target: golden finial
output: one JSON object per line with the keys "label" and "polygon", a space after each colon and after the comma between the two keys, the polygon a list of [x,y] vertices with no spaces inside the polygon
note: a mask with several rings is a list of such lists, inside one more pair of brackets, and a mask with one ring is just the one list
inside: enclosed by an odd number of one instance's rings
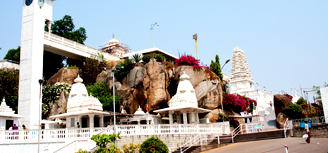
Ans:
{"label": "golden finial", "polygon": [[113,35],[113,40],[114,38],[114,33]]}

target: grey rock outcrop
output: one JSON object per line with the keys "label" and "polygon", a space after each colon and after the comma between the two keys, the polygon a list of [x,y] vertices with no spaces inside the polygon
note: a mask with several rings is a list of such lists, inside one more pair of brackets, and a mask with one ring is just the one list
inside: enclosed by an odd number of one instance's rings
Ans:
{"label": "grey rock outcrop", "polygon": [[68,96],[66,99],[64,92],[64,91],[60,93],[60,97],[57,101],[56,100],[53,104],[48,117],[54,115],[66,113],[67,105],[67,100]]}

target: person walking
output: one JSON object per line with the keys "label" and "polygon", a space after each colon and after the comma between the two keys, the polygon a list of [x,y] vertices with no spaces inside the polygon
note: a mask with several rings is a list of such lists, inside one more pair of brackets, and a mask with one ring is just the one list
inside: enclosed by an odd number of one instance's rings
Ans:
{"label": "person walking", "polygon": [[307,143],[310,143],[310,137],[311,137],[309,128],[308,123],[309,122],[305,121],[305,126],[304,127],[306,131],[306,132],[308,135],[307,139],[306,140]]}

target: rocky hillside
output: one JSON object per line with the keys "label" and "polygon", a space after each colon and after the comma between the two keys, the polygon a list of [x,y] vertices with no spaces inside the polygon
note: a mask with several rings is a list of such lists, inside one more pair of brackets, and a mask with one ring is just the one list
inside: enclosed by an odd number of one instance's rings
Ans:
{"label": "rocky hillside", "polygon": [[[190,66],[184,66],[180,67],[168,68],[164,65],[152,58],[148,64],[135,66],[121,82],[115,81],[115,91],[116,95],[121,97],[123,106],[128,113],[134,113],[139,106],[146,112],[146,106],[147,104],[150,112],[158,109],[168,107],[168,102],[171,97],[175,95],[180,75],[185,73],[191,77],[190,80],[195,90],[196,96],[198,100],[198,106],[202,108],[210,109],[212,110],[220,106],[222,99],[222,91],[219,77],[212,72],[204,68],[194,68]],[[108,88],[112,93],[112,73],[109,71],[98,76],[99,80],[104,80]],[[99,79],[104,77],[105,73],[106,75],[105,79]]]}
{"label": "rocky hillside", "polygon": [[[156,61],[155,59],[151,59],[148,63],[144,64],[140,63],[134,64],[134,66],[125,78],[119,78],[120,82],[115,77],[115,90],[116,96],[120,96],[122,100],[122,104],[127,112],[133,114],[139,106],[145,111],[148,104],[149,111],[152,112],[155,110],[168,107],[168,103],[171,97],[175,95],[179,81],[179,77],[184,73],[190,76],[190,80],[195,90],[195,92],[198,102],[198,107],[213,110],[220,106],[223,98],[222,93],[221,82],[218,76],[211,71],[202,67],[196,68],[189,66],[173,67],[173,68]],[[73,80],[77,77],[78,71],[76,70],[61,69],[60,71],[50,78],[47,84],[53,84],[56,82],[64,82],[73,83]],[[105,82],[108,89],[112,92],[113,83],[112,72],[108,69],[97,75],[97,81]],[[216,122],[218,116],[207,115],[211,122]]]}

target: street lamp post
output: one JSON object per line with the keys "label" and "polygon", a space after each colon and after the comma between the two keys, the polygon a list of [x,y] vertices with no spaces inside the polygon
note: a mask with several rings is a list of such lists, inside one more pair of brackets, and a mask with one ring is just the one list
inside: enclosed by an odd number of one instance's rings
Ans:
{"label": "street lamp post", "polygon": [[115,86],[114,82],[115,84],[114,80],[115,80],[114,74],[115,72],[121,70],[119,69],[123,69],[123,67],[118,65],[116,65],[112,68],[113,80],[113,106],[114,120],[114,134],[116,134],[116,120],[115,105]]}
{"label": "street lamp post", "polygon": [[150,29],[152,34],[152,42],[154,48],[154,44],[153,33],[154,27],[155,25],[159,26],[160,25],[156,22],[153,24],[152,24]]}
{"label": "street lamp post", "polygon": [[[222,114],[223,116],[223,122],[224,120],[224,114],[223,107],[223,103],[221,103]],[[230,58],[228,58],[224,64],[221,69],[222,70],[225,65],[230,61]],[[221,80],[222,82],[224,81],[222,80]]]}
{"label": "street lamp post", "polygon": [[40,85],[40,90],[39,105],[39,117],[38,132],[38,153],[40,152],[40,135],[41,121],[41,110],[42,106],[41,108],[42,104],[41,98],[42,96],[42,83],[45,81],[41,79],[38,80],[38,81]]}

